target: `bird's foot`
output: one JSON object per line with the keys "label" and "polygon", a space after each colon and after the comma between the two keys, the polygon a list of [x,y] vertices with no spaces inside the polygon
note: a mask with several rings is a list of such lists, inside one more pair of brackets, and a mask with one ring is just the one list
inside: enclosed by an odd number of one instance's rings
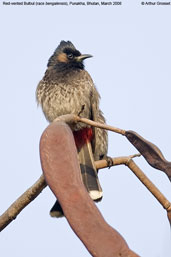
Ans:
{"label": "bird's foot", "polygon": [[106,156],[105,159],[107,162],[108,168],[110,169],[114,164],[113,160],[110,156]]}

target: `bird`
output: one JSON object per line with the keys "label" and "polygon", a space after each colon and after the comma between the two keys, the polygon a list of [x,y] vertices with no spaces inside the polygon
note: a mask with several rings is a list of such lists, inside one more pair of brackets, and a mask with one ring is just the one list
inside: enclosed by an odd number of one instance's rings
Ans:
{"label": "bird", "polygon": [[[37,103],[42,106],[42,110],[46,118],[49,122],[53,122],[59,116],[67,114],[74,114],[95,121],[102,123],[105,123],[105,119],[102,112],[99,107],[100,96],[89,73],[85,69],[84,60],[93,57],[89,54],[83,54],[78,50],[75,47],[71,41],[66,41],[62,40],[48,61],[45,73],[42,79],[38,84],[36,91],[36,95]],[[108,141],[108,135],[106,130],[89,126],[89,125],[80,122],[75,124],[72,128],[74,138],[77,149],[80,165],[81,175],[83,183],[91,198],[97,202],[101,200],[103,196],[102,188],[99,181],[98,174],[94,162],[95,161],[103,159],[107,159]],[[64,214],[62,209],[58,200],[56,202],[50,211],[50,215],[53,217],[62,217]]]}

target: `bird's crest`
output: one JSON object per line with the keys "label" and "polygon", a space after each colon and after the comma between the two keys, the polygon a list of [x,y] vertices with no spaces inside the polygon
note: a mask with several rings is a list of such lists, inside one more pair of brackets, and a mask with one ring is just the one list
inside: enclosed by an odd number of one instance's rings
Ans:
{"label": "bird's crest", "polygon": [[48,62],[48,66],[47,64],[48,67],[54,64],[55,61],[57,56],[61,53],[64,52],[65,49],[73,49],[71,50],[76,51],[76,49],[74,45],[73,45],[71,41],[66,41],[62,40],[59,45],[54,52],[54,53],[50,58]]}
{"label": "bird's crest", "polygon": [[65,40],[61,41],[59,45],[56,49],[55,52],[60,53],[58,52],[62,52],[65,50],[63,49],[69,48],[75,50],[76,50],[75,46],[73,45],[71,41],[63,41]]}

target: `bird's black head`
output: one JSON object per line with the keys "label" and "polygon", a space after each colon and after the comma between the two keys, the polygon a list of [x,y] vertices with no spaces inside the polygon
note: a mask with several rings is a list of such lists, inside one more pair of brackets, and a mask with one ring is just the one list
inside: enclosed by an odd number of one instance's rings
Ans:
{"label": "bird's black head", "polygon": [[48,67],[53,67],[60,70],[71,68],[78,69],[84,69],[83,59],[84,61],[84,59],[92,57],[92,56],[88,54],[84,54],[82,55],[74,46],[70,41],[61,41],[59,45],[52,56],[50,58],[48,62]]}

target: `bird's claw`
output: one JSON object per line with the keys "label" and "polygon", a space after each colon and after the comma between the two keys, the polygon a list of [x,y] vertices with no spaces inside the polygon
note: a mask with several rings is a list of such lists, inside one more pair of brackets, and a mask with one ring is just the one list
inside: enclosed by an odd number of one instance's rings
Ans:
{"label": "bird's claw", "polygon": [[114,165],[113,159],[109,156],[106,156],[105,158],[109,169]]}

